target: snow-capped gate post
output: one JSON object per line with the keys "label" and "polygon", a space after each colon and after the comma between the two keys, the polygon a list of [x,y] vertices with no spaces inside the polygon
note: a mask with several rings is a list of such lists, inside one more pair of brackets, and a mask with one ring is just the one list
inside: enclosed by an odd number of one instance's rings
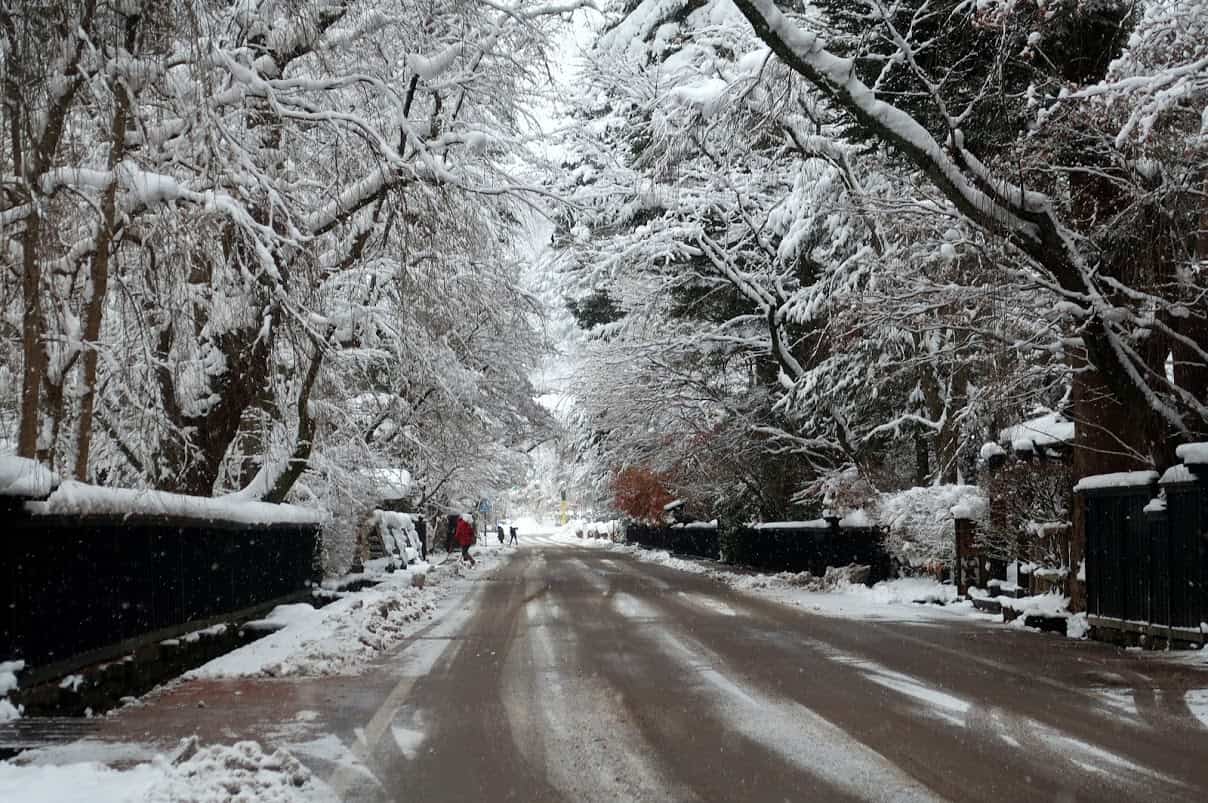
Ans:
{"label": "snow-capped gate post", "polygon": [[967,596],[970,586],[984,588],[989,577],[982,578],[985,573],[983,559],[975,545],[976,523],[972,517],[964,517],[954,516],[954,529],[955,541],[954,550],[956,581],[959,596]]}

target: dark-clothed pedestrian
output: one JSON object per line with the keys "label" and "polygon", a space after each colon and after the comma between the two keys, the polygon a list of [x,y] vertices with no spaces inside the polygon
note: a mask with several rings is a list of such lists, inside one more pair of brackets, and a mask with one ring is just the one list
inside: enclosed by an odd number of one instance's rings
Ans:
{"label": "dark-clothed pedestrian", "polygon": [[455,532],[455,538],[462,551],[462,561],[469,561],[473,566],[477,563],[469,551],[470,547],[476,542],[476,536],[472,522],[468,515],[462,514],[457,522]]}
{"label": "dark-clothed pedestrian", "polygon": [[514,525],[510,525],[509,528],[510,537],[509,541],[509,545],[518,545],[518,541],[517,537],[518,533],[518,528]]}
{"label": "dark-clothed pedestrian", "polygon": [[502,524],[497,524],[497,535],[500,545],[504,545],[505,539],[504,528]]}
{"label": "dark-clothed pedestrian", "polygon": [[456,542],[455,535],[457,525],[460,519],[460,515],[452,513],[447,516],[447,525],[445,541],[445,552],[451,553]]}

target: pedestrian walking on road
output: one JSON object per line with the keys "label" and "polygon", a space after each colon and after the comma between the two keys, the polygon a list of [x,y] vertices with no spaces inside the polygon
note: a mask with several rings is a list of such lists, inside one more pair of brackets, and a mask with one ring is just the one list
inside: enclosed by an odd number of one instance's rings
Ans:
{"label": "pedestrian walking on road", "polygon": [[504,545],[505,539],[504,528],[502,524],[497,524],[497,535],[500,545]]}
{"label": "pedestrian walking on road", "polygon": [[509,528],[510,537],[509,541],[509,545],[518,545],[517,535],[518,533],[518,528],[514,525],[510,525]]}
{"label": "pedestrian walking on road", "polygon": [[477,564],[469,551],[470,547],[476,542],[476,536],[472,522],[468,515],[462,514],[457,522],[455,532],[455,538],[462,551],[462,560],[470,562],[472,566]]}

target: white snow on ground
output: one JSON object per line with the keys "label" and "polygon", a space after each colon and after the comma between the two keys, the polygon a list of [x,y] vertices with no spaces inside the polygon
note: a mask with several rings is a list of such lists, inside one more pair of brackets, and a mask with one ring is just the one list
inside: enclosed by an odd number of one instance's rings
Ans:
{"label": "white snow on ground", "polygon": [[408,728],[398,725],[392,725],[391,731],[395,744],[403,755],[409,760],[413,760],[418,756],[420,747],[428,736],[423,730]]}
{"label": "white snow on ground", "polygon": [[[565,800],[638,800],[659,801],[692,799],[693,793],[667,774],[651,751],[642,749],[644,739],[632,716],[620,702],[620,692],[593,672],[555,672],[556,668],[572,667],[579,654],[575,629],[564,625],[563,612],[552,593],[534,598],[525,608],[529,624],[528,638],[514,640],[504,655],[503,698],[506,717],[514,743],[529,764],[544,767],[547,779]],[[589,718],[582,715],[584,711],[594,712]]]}
{"label": "white snow on ground", "polygon": [[75,763],[62,766],[15,766],[6,762],[0,762],[0,799],[33,803],[131,803],[146,800],[148,791],[162,776],[162,769],[156,765],[144,764],[127,771],[117,771],[98,763]]}
{"label": "white snow on ground", "polygon": [[625,592],[619,592],[612,597],[612,606],[623,616],[630,619],[654,619],[659,617],[658,611],[643,601]]}
{"label": "white snow on ground", "polygon": [[706,608],[724,616],[737,616],[738,612],[728,605],[723,601],[707,595],[681,591],[677,594],[693,604]]}
{"label": "white snow on ground", "polygon": [[1137,706],[1136,695],[1134,689],[1122,687],[1092,687],[1086,690],[1099,701],[1104,707],[1110,709],[1115,716],[1128,718],[1130,726],[1137,727],[1143,727],[1147,724],[1142,717]]}
{"label": "white snow on ground", "polygon": [[[278,606],[265,619],[251,626],[275,629],[271,634],[216,659],[186,674],[185,678],[208,678],[250,676],[322,675],[343,671],[391,647],[416,630],[438,601],[449,593],[452,579],[469,572],[481,573],[494,567],[506,553],[498,550],[478,548],[472,551],[479,563],[475,569],[467,569],[455,558],[437,568],[423,562],[397,572],[374,574],[373,578],[381,581],[379,585],[346,595],[331,604],[317,609],[306,603]],[[418,588],[412,584],[418,576],[424,576],[424,588]]]}
{"label": "white snow on ground", "polygon": [[1070,614],[1068,610],[1069,597],[1054,593],[1047,593],[1039,595],[1016,598],[1003,597],[999,600],[1003,607],[1016,611],[1020,615],[1010,623],[1016,627],[1025,627],[1024,622],[1027,616],[1036,615],[1053,618],[1069,618]]}
{"label": "white snow on ground", "polygon": [[853,657],[841,657],[831,656],[843,663],[856,667],[871,681],[906,696],[925,707],[930,714],[959,727],[966,727],[966,717],[972,706],[969,702],[927,685],[918,679],[889,669],[874,662]]}
{"label": "white snow on ground", "polygon": [[67,765],[85,763],[91,763],[109,765],[131,765],[153,761],[162,752],[151,744],[128,742],[110,742],[89,738],[85,738],[70,742],[45,746],[22,752],[19,756],[20,765],[37,766]]}
{"label": "white snow on ground", "polygon": [[285,803],[295,801],[333,801],[335,796],[299,762],[285,751],[266,753],[254,742],[198,747],[195,741],[184,742],[174,757],[160,755],[153,761],[120,772],[95,761],[54,766],[50,765],[20,766],[0,761],[0,800],[33,803],[219,803],[226,801],[243,801],[261,803]]}
{"label": "white snow on ground", "polygon": [[966,718],[973,706],[967,701],[934,687],[915,677],[892,670],[876,662],[838,649],[822,641],[808,640],[809,647],[833,661],[858,670],[870,681],[910,698],[913,702],[924,707],[926,713],[960,727],[967,727]]}
{"label": "white snow on ground", "polygon": [[[807,573],[747,573],[720,568],[717,563],[676,557],[665,551],[612,543],[603,540],[579,539],[565,528],[551,536],[555,542],[622,552],[639,560],[695,574],[706,575],[739,591],[837,618],[891,621],[925,621],[958,617],[987,622],[1001,622],[1000,615],[979,613],[968,601],[958,602],[956,587],[925,576],[906,577],[880,582],[870,587],[840,581],[821,590],[822,580]],[[1024,613],[1009,624],[1024,629],[1027,613],[1067,618],[1067,635],[1074,639],[1084,639],[1089,629],[1085,614],[1070,614],[1067,609],[1068,598],[1052,594],[1003,601]]]}
{"label": "white snow on ground", "polygon": [[1208,689],[1191,689],[1186,692],[1184,696],[1184,701],[1192,713],[1206,729],[1208,726]]}
{"label": "white snow on ground", "polygon": [[623,552],[645,562],[654,563],[690,573],[706,575],[739,591],[753,594],[829,616],[900,621],[907,619],[949,618],[966,615],[963,610],[959,613],[940,604],[912,604],[917,603],[949,603],[956,599],[956,588],[925,577],[912,577],[880,582],[871,587],[841,583],[828,592],[809,588],[820,580],[805,573],[753,574],[729,571],[700,561],[674,557],[667,552],[605,542],[575,539],[571,537],[568,542]]}
{"label": "white snow on ground", "polygon": [[[823,615],[845,618],[891,621],[922,621],[958,617],[989,622],[1001,622],[1000,616],[980,613],[968,602],[957,602],[957,588],[925,576],[906,577],[880,582],[870,587],[842,582],[824,590],[817,589],[821,579],[805,573],[748,573],[725,570],[714,563],[676,557],[665,551],[579,538],[560,532],[556,539],[565,543],[623,552],[639,560],[695,574],[706,575],[735,589]],[[1026,614],[1032,614],[1067,618],[1067,635],[1075,640],[1085,638],[1089,628],[1085,614],[1070,614],[1067,609],[1068,598],[1053,593],[1019,599],[1004,599],[1004,603],[1023,613],[1010,625],[1024,629]]]}
{"label": "white snow on ground", "polygon": [[[256,742],[200,747],[194,740],[183,743],[174,756],[164,756],[143,745],[117,745],[88,741],[22,753],[20,764],[0,761],[0,800],[27,803],[221,803],[228,801],[275,803],[282,801],[333,801],[339,799],[330,786],[314,776],[290,753],[321,758],[372,779],[372,773],[334,736],[289,745],[289,751],[264,752]],[[190,677],[226,677],[259,675],[328,674],[349,669],[391,647],[420,627],[419,622],[452,590],[454,577],[491,570],[508,553],[504,549],[473,549],[479,565],[469,570],[455,560],[437,568],[423,564],[406,571],[381,574],[379,586],[349,593],[319,610],[307,604],[280,605],[256,626],[276,629],[272,634],[221,657],[186,675]],[[394,738],[417,746],[423,735],[399,731]],[[295,725],[314,720],[316,712],[298,711]],[[425,573],[425,588],[412,587],[412,577]],[[117,771],[107,764],[133,762],[133,768]],[[430,671],[433,658],[416,672]]]}
{"label": "white snow on ground", "polygon": [[722,657],[688,634],[658,625],[654,631],[638,631],[652,638],[660,650],[677,662],[691,668],[687,677],[707,683],[717,694],[710,695],[705,702],[735,731],[795,765],[856,797],[875,800],[928,801],[938,799],[933,793],[879,753],[857,740],[809,708],[789,698],[763,693],[732,671]]}
{"label": "white snow on ground", "polygon": [[305,758],[310,758],[328,762],[337,767],[339,772],[346,773],[353,778],[371,784],[378,784],[376,776],[361,760],[352,749],[333,734],[326,734],[315,739],[288,744],[288,750],[291,754]]}

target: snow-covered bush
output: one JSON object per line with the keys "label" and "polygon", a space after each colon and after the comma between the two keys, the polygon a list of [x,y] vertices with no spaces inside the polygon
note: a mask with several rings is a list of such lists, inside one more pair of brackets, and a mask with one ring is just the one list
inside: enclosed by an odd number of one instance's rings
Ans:
{"label": "snow-covered bush", "polygon": [[985,520],[988,507],[984,492],[976,486],[959,484],[919,487],[881,495],[878,503],[877,520],[884,532],[887,550],[905,566],[920,569],[938,564],[950,568],[954,559],[955,538],[954,507],[965,518],[971,518],[980,522]]}

